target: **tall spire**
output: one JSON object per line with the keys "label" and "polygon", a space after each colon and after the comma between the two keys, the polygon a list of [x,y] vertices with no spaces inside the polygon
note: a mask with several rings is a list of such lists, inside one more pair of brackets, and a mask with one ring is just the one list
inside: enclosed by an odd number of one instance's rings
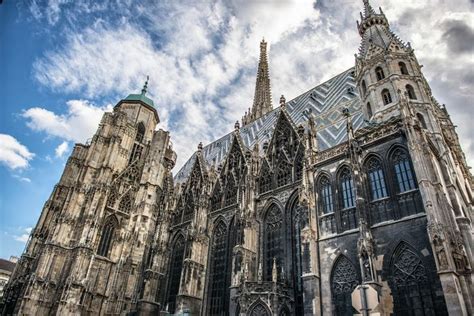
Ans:
{"label": "tall spire", "polygon": [[243,125],[247,124],[255,120],[264,115],[268,112],[272,110],[271,89],[270,84],[269,69],[267,55],[267,43],[263,38],[260,44],[260,55],[257,75],[255,92],[253,104],[252,108],[247,115],[244,116],[243,121]]}

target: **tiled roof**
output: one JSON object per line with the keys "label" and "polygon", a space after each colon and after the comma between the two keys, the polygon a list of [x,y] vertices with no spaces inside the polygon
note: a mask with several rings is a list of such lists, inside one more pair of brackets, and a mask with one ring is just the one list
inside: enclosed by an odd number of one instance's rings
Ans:
{"label": "tiled roof", "polygon": [[[306,126],[308,117],[312,116],[318,131],[318,146],[321,151],[335,146],[347,139],[345,120],[342,113],[343,108],[348,108],[353,117],[353,124],[356,130],[365,125],[355,84],[353,74],[354,69],[352,68],[321,84],[286,103],[287,112],[296,126],[301,125]],[[252,148],[258,140],[260,146],[266,141],[270,142],[276,121],[281,109],[277,108],[253,122],[240,128],[240,135],[245,146]],[[204,147],[202,151],[203,157],[208,164],[216,166],[223,163],[232,141],[232,131],[221,138]],[[196,156],[196,152],[184,165],[175,177],[176,183],[184,182],[189,174]]]}
{"label": "tiled roof", "polygon": [[16,264],[15,263],[8,260],[2,259],[0,259],[0,270],[9,271],[9,272],[13,272],[14,269]]}

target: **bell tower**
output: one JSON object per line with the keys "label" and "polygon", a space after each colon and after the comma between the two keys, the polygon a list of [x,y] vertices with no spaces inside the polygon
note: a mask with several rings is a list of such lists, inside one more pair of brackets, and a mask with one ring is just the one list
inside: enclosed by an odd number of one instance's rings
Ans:
{"label": "bell tower", "polygon": [[363,0],[364,11],[361,15],[361,21],[357,23],[359,33],[362,39],[358,54],[356,54],[356,79],[366,119],[379,121],[398,114],[398,104],[402,96],[406,96],[412,103],[426,103],[431,102],[431,91],[422,74],[420,66],[409,43],[405,43],[391,31],[389,23],[381,7],[377,13],[367,0]]}

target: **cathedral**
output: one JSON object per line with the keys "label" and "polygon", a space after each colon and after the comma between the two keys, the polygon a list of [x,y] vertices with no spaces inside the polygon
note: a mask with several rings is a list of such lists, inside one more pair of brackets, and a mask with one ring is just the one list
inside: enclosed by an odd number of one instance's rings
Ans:
{"label": "cathedral", "polygon": [[357,25],[362,44],[355,57],[355,66],[289,101],[282,95],[277,106],[272,103],[266,41],[262,41],[253,104],[227,135],[205,146],[196,140],[196,151],[177,173],[172,173],[177,155],[171,145],[172,133],[160,129],[159,107],[147,95],[147,83],[140,94],[132,94],[117,103],[112,112],[105,113],[90,143],[76,144],[59,181],[52,191],[6,289],[1,309],[2,315],[236,315],[240,316],[341,315],[474,315],[473,265],[473,194],[474,182],[446,107],[436,102],[412,47],[393,33],[382,9],[376,10],[365,0],[360,20]]}

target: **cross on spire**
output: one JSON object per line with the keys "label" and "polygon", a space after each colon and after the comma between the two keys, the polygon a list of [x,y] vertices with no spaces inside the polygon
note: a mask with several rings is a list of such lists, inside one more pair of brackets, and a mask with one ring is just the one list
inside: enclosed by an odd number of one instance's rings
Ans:
{"label": "cross on spire", "polygon": [[142,95],[145,95],[147,91],[148,84],[149,78],[148,74],[144,85],[141,91]]}

